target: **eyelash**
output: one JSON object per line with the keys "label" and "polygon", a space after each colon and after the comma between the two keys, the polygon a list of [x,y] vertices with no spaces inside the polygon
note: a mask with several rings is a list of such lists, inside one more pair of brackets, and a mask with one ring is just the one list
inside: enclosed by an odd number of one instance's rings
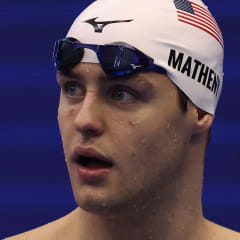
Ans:
{"label": "eyelash", "polygon": [[[135,100],[125,101],[125,102],[130,103],[135,102],[136,98],[137,99],[139,98],[139,94],[135,91],[133,91],[133,90],[129,88],[124,86],[124,87],[121,85],[115,85],[115,86],[111,88],[111,92],[113,90],[114,93],[118,92],[122,92],[122,91],[126,92],[135,98]],[[71,81],[73,82],[68,82],[64,83],[63,88],[65,95],[66,93],[69,98],[74,98],[74,96],[69,96],[68,93],[69,88],[73,86],[75,87],[79,87],[82,88],[82,86],[78,83]],[[118,100],[116,101],[120,101],[122,100]]]}

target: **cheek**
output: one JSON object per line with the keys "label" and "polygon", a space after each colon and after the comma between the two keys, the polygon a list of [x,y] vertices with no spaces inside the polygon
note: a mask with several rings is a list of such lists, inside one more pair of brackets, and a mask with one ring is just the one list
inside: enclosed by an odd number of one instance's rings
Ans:
{"label": "cheek", "polygon": [[134,157],[135,161],[135,167],[137,167],[138,171],[142,171],[144,168],[144,177],[155,176],[162,172],[166,168],[173,168],[178,165],[181,158],[184,152],[185,146],[185,137],[183,133],[182,129],[170,122],[162,120],[157,122],[148,120],[137,123],[133,126],[132,122],[129,122],[131,133],[128,139],[131,141],[130,146],[132,142],[132,152],[130,152],[130,158]]}
{"label": "cheek", "polygon": [[172,141],[177,141],[177,137],[173,128],[163,121],[157,124],[156,121],[149,121],[150,119],[121,121],[122,125],[114,135],[116,140],[112,149],[116,149],[116,158],[119,160],[121,179],[127,179],[127,184],[121,181],[121,188],[131,190],[133,194],[137,191],[144,191],[148,189],[157,187],[167,179],[169,175],[173,175],[173,173],[178,166],[178,159],[177,159],[179,147],[172,146]]}
{"label": "cheek", "polygon": [[65,107],[62,105],[60,105],[58,111],[58,123],[61,136],[63,145],[64,152],[67,159],[67,155],[66,155],[71,149],[70,150],[72,143],[72,137],[74,133],[73,124],[73,122],[74,116],[76,112],[77,111],[72,108],[70,109],[63,108]]}
{"label": "cheek", "polygon": [[64,102],[61,97],[58,109],[58,117],[57,117],[60,130],[61,130],[61,133],[67,126],[71,126],[77,113],[77,109],[73,107],[69,107],[64,104]]}

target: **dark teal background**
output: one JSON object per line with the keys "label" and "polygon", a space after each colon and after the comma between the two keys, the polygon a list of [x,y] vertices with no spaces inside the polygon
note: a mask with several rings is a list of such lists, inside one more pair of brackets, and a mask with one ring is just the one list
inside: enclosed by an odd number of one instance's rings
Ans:
{"label": "dark teal background", "polygon": [[[55,70],[51,61],[53,44],[55,40],[64,36],[75,17],[91,2],[86,0],[50,1],[1,1],[0,6],[0,126],[0,154],[1,158],[0,179],[0,239],[12,235],[26,231],[54,220],[68,213],[76,207],[64,159],[61,140],[57,124],[57,111],[59,92],[55,77]],[[211,142],[206,154],[204,187],[202,196],[204,216],[210,220],[233,230],[240,231],[240,178],[239,174],[240,164],[240,99],[239,48],[240,34],[239,26],[240,22],[240,1],[225,1],[209,0],[205,2],[216,18],[222,30],[225,42],[224,86],[212,131]]]}

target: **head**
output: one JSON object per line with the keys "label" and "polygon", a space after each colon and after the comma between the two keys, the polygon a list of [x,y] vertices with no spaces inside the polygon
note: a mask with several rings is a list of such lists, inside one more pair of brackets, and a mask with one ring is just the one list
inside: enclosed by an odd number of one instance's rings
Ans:
{"label": "head", "polygon": [[[174,178],[187,167],[193,157],[197,154],[203,159],[222,85],[222,61],[223,57],[221,39],[217,39],[205,31],[198,29],[194,29],[188,24],[183,24],[176,16],[178,6],[175,1],[165,0],[160,3],[154,0],[148,16],[143,21],[144,7],[136,9],[133,1],[126,5],[135,11],[126,11],[120,1],[112,1],[100,0],[95,2],[90,6],[77,18],[68,32],[67,37],[76,38],[80,43],[95,45],[110,44],[114,42],[126,42],[127,46],[133,46],[152,59],[154,64],[147,65],[138,71],[113,76],[106,68],[107,62],[98,57],[104,53],[85,47],[81,56],[74,52],[79,61],[58,70],[57,79],[61,87],[61,93],[58,116],[60,130],[62,137],[65,156],[75,198],[79,206],[90,211],[100,211],[103,202],[113,209],[126,205],[142,196],[148,196],[149,192],[154,193],[170,180]],[[84,184],[77,174],[76,164],[71,157],[77,145],[93,147],[106,156],[112,159],[114,166],[105,181],[95,185]],[[130,61],[136,58],[117,59],[120,64],[125,60]],[[166,71],[164,72],[157,71],[155,65]],[[101,16],[101,20],[96,20],[96,16]],[[138,62],[133,62],[135,69]],[[177,31],[183,33],[176,36]],[[196,1],[203,6],[202,1]],[[127,66],[133,66],[128,62]],[[112,69],[114,64],[110,63]]]}

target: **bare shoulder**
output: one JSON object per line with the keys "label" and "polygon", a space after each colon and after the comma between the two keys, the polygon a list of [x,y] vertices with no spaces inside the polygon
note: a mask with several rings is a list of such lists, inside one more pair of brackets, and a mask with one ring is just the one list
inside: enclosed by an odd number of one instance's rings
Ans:
{"label": "bare shoulder", "polygon": [[240,232],[235,231],[231,229],[225,228],[227,227],[222,227],[221,233],[222,239],[223,240],[240,240]]}
{"label": "bare shoulder", "polygon": [[20,233],[22,234],[17,234],[17,235],[10,237],[2,239],[4,240],[26,240],[26,238],[25,233]]}
{"label": "bare shoulder", "polygon": [[51,222],[36,228],[7,238],[3,239],[4,240],[32,240],[32,239],[36,240],[40,240],[44,239],[45,240],[51,240],[62,239],[62,237],[63,237],[61,233],[62,229],[64,229],[65,222],[67,222],[69,217],[70,217],[71,213],[67,215]]}
{"label": "bare shoulder", "polygon": [[213,222],[207,221],[208,223],[209,235],[209,239],[214,240],[240,240],[240,232],[238,232],[220,225],[217,224]]}
{"label": "bare shoulder", "polygon": [[56,239],[56,237],[54,238],[53,236],[55,232],[55,222],[51,222],[51,223],[46,224],[34,229],[18,234],[2,240],[26,240],[37,239],[35,240],[42,239],[49,240]]}

